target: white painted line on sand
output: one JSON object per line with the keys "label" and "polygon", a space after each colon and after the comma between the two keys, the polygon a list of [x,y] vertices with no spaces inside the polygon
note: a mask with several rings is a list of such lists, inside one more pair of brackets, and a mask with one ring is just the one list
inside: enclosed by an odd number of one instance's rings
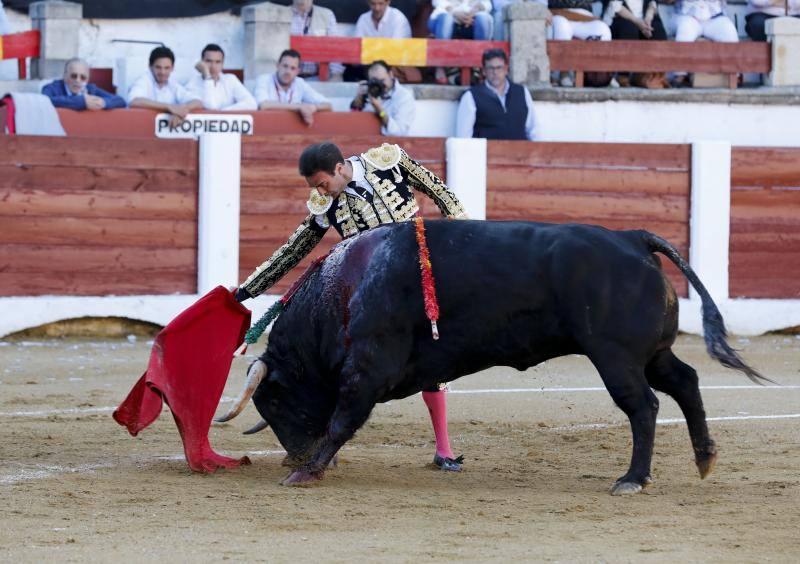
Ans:
{"label": "white painted line on sand", "polygon": [[[603,392],[607,391],[605,387],[598,386],[596,387],[552,387],[530,388],[510,388],[488,389],[451,389],[448,393],[455,394],[491,394],[514,393],[563,393],[586,392]],[[709,385],[707,386],[700,386],[700,390],[771,390],[775,391],[800,389],[800,385],[772,386],[750,385]]]}
{"label": "white painted line on sand", "polygon": [[[800,419],[800,413],[793,413],[791,414],[755,415],[719,416],[706,418],[706,422],[742,421],[747,420],[770,420],[793,419]],[[548,428],[551,431],[574,431],[598,429],[627,426],[629,422],[611,422],[609,423],[595,423],[568,425]],[[656,421],[657,425],[669,425],[685,423],[685,418],[663,418]]]}
{"label": "white painted line on sand", "polygon": [[[564,393],[587,392],[607,392],[606,388],[598,386],[599,387],[557,387],[523,388],[475,389],[451,390],[447,393],[469,395],[486,394],[525,393]],[[0,417],[43,417],[59,415],[76,415],[113,412],[117,406],[106,406],[102,407],[74,408],[4,412],[0,412]],[[748,385],[711,385],[707,386],[700,386],[700,390],[769,390],[773,391],[796,390],[800,389],[800,385],[772,386]],[[220,400],[220,404],[235,401],[230,397],[224,397]]]}

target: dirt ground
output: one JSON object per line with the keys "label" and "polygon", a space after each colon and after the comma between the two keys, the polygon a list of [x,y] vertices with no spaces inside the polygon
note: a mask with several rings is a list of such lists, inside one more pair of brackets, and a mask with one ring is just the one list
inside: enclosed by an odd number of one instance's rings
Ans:
{"label": "dirt ground", "polygon": [[[0,557],[1,561],[242,560],[407,561],[418,560],[614,562],[799,562],[800,546],[800,338],[789,334],[763,337],[731,340],[753,366],[788,388],[756,388],[743,376],[710,362],[698,337],[681,337],[676,351],[699,370],[708,415],[712,432],[721,454],[715,473],[702,482],[697,475],[685,426],[675,403],[662,395],[653,466],[654,484],[635,497],[611,497],[607,492],[613,480],[625,472],[630,456],[630,431],[588,362],[582,357],[560,358],[523,373],[501,367],[456,381],[449,397],[451,435],[456,451],[467,455],[464,473],[443,473],[430,468],[434,444],[424,405],[418,396],[377,407],[367,425],[341,453],[342,463],[314,488],[289,488],[277,484],[286,475],[279,444],[269,430],[248,438],[239,433],[258,420],[251,406],[237,420],[212,428],[211,443],[217,450],[235,455],[249,454],[254,465],[211,475],[192,475],[184,462],[178,434],[168,413],[134,439],[113,421],[110,414],[145,368],[150,346],[148,339],[0,341]],[[236,360],[225,394],[233,397],[243,380],[247,359]]]}

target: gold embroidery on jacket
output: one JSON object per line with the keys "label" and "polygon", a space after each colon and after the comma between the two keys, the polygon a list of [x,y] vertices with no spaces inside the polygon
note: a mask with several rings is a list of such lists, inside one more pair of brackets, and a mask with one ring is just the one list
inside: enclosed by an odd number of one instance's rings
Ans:
{"label": "gold embroidery on jacket", "polygon": [[303,259],[319,242],[324,234],[313,229],[310,223],[314,220],[314,215],[310,213],[290,237],[287,242],[277,250],[248,277],[243,286],[252,297],[259,295],[271,287]]}
{"label": "gold embroidery on jacket", "polygon": [[405,152],[401,150],[400,166],[408,172],[408,178],[409,184],[429,197],[436,203],[443,215],[457,218],[465,215],[464,208],[458,199],[436,175],[409,157]]}
{"label": "gold embroidery on jacket", "polygon": [[352,212],[348,204],[346,193],[342,192],[338,198],[337,207],[335,214],[336,223],[341,226],[342,237],[347,238],[360,232],[354,220]]}

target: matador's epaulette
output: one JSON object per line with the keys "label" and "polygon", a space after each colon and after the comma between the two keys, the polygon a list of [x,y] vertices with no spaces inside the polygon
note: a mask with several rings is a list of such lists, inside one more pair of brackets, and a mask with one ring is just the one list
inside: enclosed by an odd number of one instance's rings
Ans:
{"label": "matador's epaulette", "polygon": [[378,170],[385,171],[393,168],[399,163],[402,155],[402,151],[399,146],[395,144],[384,143],[379,147],[372,148],[360,156],[370,165]]}

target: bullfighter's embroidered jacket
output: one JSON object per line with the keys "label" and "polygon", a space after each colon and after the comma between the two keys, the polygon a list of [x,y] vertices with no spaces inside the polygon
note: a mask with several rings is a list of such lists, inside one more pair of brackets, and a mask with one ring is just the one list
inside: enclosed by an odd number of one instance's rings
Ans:
{"label": "bullfighter's embroidered jacket", "polygon": [[[343,191],[323,214],[310,213],[290,237],[288,241],[250,275],[241,287],[251,297],[255,297],[270,288],[312,251],[331,226],[345,239],[379,225],[410,220],[420,211],[411,188],[423,193],[432,199],[445,217],[458,218],[465,216],[464,209],[458,199],[437,176],[408,156],[399,146],[385,143],[379,147],[373,148],[358,157],[365,168],[365,179],[373,189],[373,194],[362,197]],[[315,210],[313,190],[308,209]]]}

